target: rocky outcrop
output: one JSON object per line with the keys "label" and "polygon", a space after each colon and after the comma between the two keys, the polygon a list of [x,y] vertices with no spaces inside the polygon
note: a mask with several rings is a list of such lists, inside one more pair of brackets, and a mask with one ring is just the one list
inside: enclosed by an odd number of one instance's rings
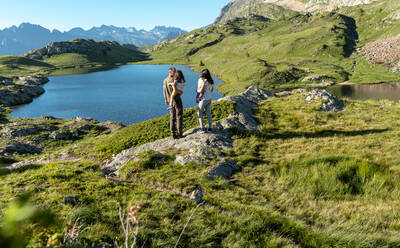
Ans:
{"label": "rocky outcrop", "polygon": [[0,148],[0,156],[11,156],[15,154],[29,154],[40,153],[41,151],[42,150],[38,147],[30,144],[26,144],[17,142],[6,145],[7,146],[1,147]]}
{"label": "rocky outcrop", "polygon": [[254,15],[262,16],[271,19],[277,19],[283,16],[290,16],[294,12],[290,10],[276,4],[272,4],[264,1],[265,0],[236,0],[229,3],[222,9],[220,14],[214,22],[214,24],[223,23],[235,19],[239,17],[248,17]]}
{"label": "rocky outcrop", "polygon": [[324,75],[312,75],[304,77],[301,81],[304,82],[318,82],[328,80],[332,79],[331,78],[331,77]]}
{"label": "rocky outcrop", "polygon": [[306,1],[302,0],[234,0],[225,6],[221,11],[219,17],[215,20],[214,24],[228,21],[240,17],[246,17],[254,14],[263,16],[272,19],[276,19],[282,16],[293,14],[293,11],[306,12],[331,11],[339,7],[353,6],[371,3],[378,0],[310,0]]}
{"label": "rocky outcrop", "polygon": [[122,46],[116,41],[96,41],[89,39],[77,39],[72,41],[56,42],[51,43],[45,47],[31,51],[22,55],[31,59],[41,60],[41,59],[50,57],[56,55],[67,53],[77,53],[82,54],[97,53],[97,55],[105,55],[113,49],[118,48],[124,48],[132,50],[132,47],[127,48]]}
{"label": "rocky outcrop", "polygon": [[336,112],[344,110],[344,105],[342,101],[335,96],[331,94],[324,89],[315,89],[311,91],[304,94],[307,102],[321,102],[322,106],[319,110],[322,111],[332,111]]}
{"label": "rocky outcrop", "polygon": [[[200,132],[199,128],[191,129],[184,133],[184,137],[177,140],[170,138],[162,139],[133,148],[125,150],[120,153],[115,155],[108,161],[106,161],[102,169],[105,174],[111,176],[115,176],[119,174],[119,169],[125,164],[138,158],[139,154],[146,150],[150,150],[158,152],[167,152],[173,150],[180,151],[175,160],[176,163],[185,164],[192,161],[203,162],[210,158],[216,161],[224,161],[220,155],[220,151],[231,148],[233,142],[232,137],[231,128],[236,128],[244,130],[257,130],[257,123],[254,119],[252,109],[261,101],[272,97],[272,93],[255,87],[249,87],[246,91],[238,95],[225,97],[219,100],[226,100],[235,102],[235,113],[233,113],[227,118],[218,122],[213,125],[213,131],[205,133]],[[220,165],[216,171],[214,168],[210,175],[218,175],[214,172],[219,172],[223,165]],[[233,173],[238,170],[232,169]],[[225,177],[224,174],[219,176]],[[210,177],[215,178],[215,176]]]}
{"label": "rocky outcrop", "polygon": [[310,0],[306,3],[305,7],[307,11],[331,11],[337,8],[351,6],[355,6],[365,4],[369,4],[378,0]]}
{"label": "rocky outcrop", "polygon": [[397,11],[388,16],[389,19],[400,20],[400,10]]}
{"label": "rocky outcrop", "polygon": [[394,72],[400,72],[400,35],[396,36],[377,40],[366,45],[360,49],[359,53],[365,56],[370,63],[379,64],[383,64],[387,66]]}
{"label": "rocky outcrop", "polygon": [[107,134],[120,129],[124,126],[118,122],[112,122],[100,123],[94,119],[77,117],[69,121],[45,116],[46,117],[34,118],[30,118],[26,119],[22,118],[11,119],[7,122],[0,126],[0,141],[6,145],[0,146],[0,156],[4,156],[11,157],[17,154],[27,154],[40,152],[47,144],[53,140],[77,140],[81,139],[87,135],[100,135]]}
{"label": "rocky outcrop", "polygon": [[50,80],[46,77],[38,76],[30,76],[28,77],[19,77],[15,82],[11,79],[7,78],[0,79],[0,105],[8,106],[12,106],[24,104],[31,102],[34,98],[44,93],[45,92],[41,85],[48,82]]}

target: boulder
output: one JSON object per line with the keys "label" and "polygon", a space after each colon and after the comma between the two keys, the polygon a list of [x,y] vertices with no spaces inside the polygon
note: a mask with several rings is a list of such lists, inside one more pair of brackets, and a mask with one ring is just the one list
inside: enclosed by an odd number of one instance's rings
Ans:
{"label": "boulder", "polygon": [[56,140],[69,140],[73,138],[72,134],[70,132],[64,131],[53,131],[53,132],[49,134],[49,138]]}
{"label": "boulder", "polygon": [[203,198],[204,192],[203,188],[199,185],[197,185],[193,191],[192,191],[190,195],[190,199],[196,202],[196,204],[200,204],[203,203]]}
{"label": "boulder", "polygon": [[227,179],[231,178],[231,176],[235,173],[240,171],[241,169],[236,163],[234,160],[226,159],[221,160],[216,166],[213,166],[210,170],[208,174],[208,179],[213,180],[218,177],[221,177]]}
{"label": "boulder", "polygon": [[316,82],[323,81],[331,79],[329,76],[323,75],[312,75],[304,77],[301,81],[304,82]]}
{"label": "boulder", "polygon": [[85,117],[77,116],[78,117],[74,117],[72,120],[76,122],[92,122],[90,121],[98,122],[94,119],[89,117]]}
{"label": "boulder", "polygon": [[336,112],[344,110],[344,105],[342,101],[335,96],[331,94],[324,89],[315,89],[305,94],[306,101],[309,102],[321,101],[322,103],[322,107],[318,110],[323,111],[332,111]]}

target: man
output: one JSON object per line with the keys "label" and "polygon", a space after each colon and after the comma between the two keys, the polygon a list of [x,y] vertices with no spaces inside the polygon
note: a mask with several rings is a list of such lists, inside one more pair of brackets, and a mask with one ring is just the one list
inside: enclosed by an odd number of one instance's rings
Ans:
{"label": "man", "polygon": [[[181,94],[177,94],[174,98],[172,103],[170,104],[173,106],[170,110],[170,129],[172,137],[175,139],[183,137],[183,131],[182,133],[183,123],[183,107],[181,98]],[[176,71],[176,68],[172,67],[168,70],[169,75],[168,76],[164,81],[163,86],[163,91],[165,102],[165,104],[170,105],[169,100],[173,91],[174,75]]]}

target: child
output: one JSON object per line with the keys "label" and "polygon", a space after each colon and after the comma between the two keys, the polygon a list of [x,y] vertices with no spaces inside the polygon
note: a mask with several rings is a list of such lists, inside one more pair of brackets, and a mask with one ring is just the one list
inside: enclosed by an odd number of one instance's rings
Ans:
{"label": "child", "polygon": [[185,83],[185,79],[183,74],[182,71],[179,70],[175,72],[174,76],[174,80],[173,85],[169,85],[173,87],[173,91],[169,102],[169,106],[167,109],[169,110],[173,108],[173,100],[175,96],[179,94],[181,95],[183,94],[183,90]]}

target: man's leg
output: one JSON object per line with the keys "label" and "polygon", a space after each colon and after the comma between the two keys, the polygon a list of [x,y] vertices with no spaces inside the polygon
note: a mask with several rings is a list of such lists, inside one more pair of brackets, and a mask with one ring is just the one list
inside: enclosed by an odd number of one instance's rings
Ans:
{"label": "man's leg", "polygon": [[[173,136],[176,135],[177,130],[176,129],[176,110],[174,107],[170,109],[170,129],[171,133]],[[172,105],[177,105],[174,103],[169,103]]]}
{"label": "man's leg", "polygon": [[176,112],[177,126],[178,131],[178,135],[181,136],[183,135],[183,106],[182,101],[180,95],[177,95],[175,98],[175,105],[174,107]]}

